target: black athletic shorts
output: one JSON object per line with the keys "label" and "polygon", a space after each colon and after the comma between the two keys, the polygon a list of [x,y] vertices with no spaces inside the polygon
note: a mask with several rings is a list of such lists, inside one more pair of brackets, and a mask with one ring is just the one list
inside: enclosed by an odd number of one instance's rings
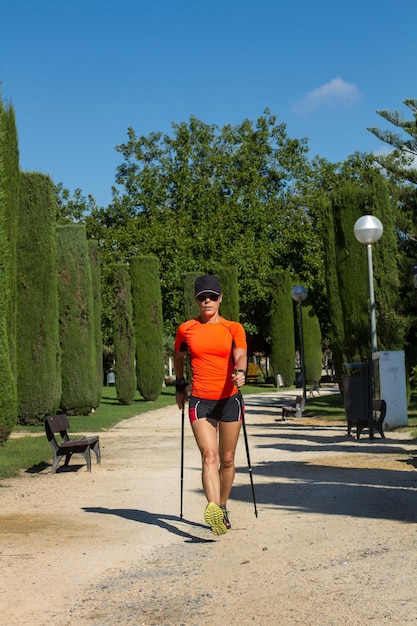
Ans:
{"label": "black athletic shorts", "polygon": [[238,393],[228,398],[219,400],[212,400],[202,399],[191,395],[189,399],[189,418],[191,423],[202,418],[211,418],[221,422],[230,422],[241,421],[244,411],[244,404],[241,394]]}

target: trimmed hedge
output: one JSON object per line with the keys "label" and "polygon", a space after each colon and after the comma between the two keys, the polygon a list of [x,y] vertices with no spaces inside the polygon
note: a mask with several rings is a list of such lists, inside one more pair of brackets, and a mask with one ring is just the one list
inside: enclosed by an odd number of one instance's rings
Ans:
{"label": "trimmed hedge", "polygon": [[18,268],[17,293],[17,318],[18,420],[20,424],[35,424],[41,421],[45,415],[56,412],[61,394],[61,377],[58,320],[57,274],[57,257],[55,227],[56,209],[53,183],[48,176],[35,172],[21,174],[19,212],[19,226],[17,244],[17,264]]}
{"label": "trimmed hedge", "polygon": [[239,322],[239,299],[238,276],[238,271],[236,267],[224,267],[222,266],[215,272],[219,279],[222,291],[222,302],[220,308],[220,313],[225,319]]}
{"label": "trimmed hedge", "polygon": [[19,171],[16,128],[12,109],[5,110],[0,98],[0,445],[6,441],[17,420],[16,351],[16,266],[15,260],[18,189]]}
{"label": "trimmed hedge", "polygon": [[101,302],[101,273],[99,247],[97,240],[87,240],[88,245],[92,282],[92,291],[94,315],[94,337],[96,356],[96,399],[94,405],[96,409],[100,405],[102,394],[104,373],[103,362],[103,343],[101,325],[101,313],[102,309]]}
{"label": "trimmed hedge", "polygon": [[274,272],[270,277],[271,295],[271,304],[270,325],[271,347],[270,369],[273,377],[276,378],[279,373],[282,376],[285,386],[289,386],[293,384],[294,380],[294,359],[295,355],[294,322],[293,302],[291,294],[292,283],[290,274],[288,270],[283,270]]}
{"label": "trimmed hedge", "polygon": [[195,301],[194,290],[194,285],[195,281],[198,277],[203,275],[203,272],[197,272],[188,272],[183,275],[183,292],[184,314],[184,321],[198,317],[200,313],[199,309]]}
{"label": "trimmed hedge", "polygon": [[62,354],[62,392],[60,406],[61,410],[69,414],[88,414],[97,403],[97,373],[95,335],[94,325],[95,321],[92,286],[92,278],[85,226],[80,224],[72,225],[57,225],[58,259],[58,279],[60,338]]}
{"label": "trimmed hedge", "polygon": [[133,324],[133,312],[132,305],[131,284],[128,266],[120,264],[115,266],[113,274],[114,314],[114,333],[113,338],[115,361],[115,379],[117,398],[120,403],[126,405],[133,404],[136,393],[135,350],[135,332]]}
{"label": "trimmed hedge", "polygon": [[304,348],[306,375],[306,382],[320,381],[322,373],[323,352],[322,351],[322,337],[318,318],[310,305],[305,305],[303,311],[303,320]]}
{"label": "trimmed hedge", "polygon": [[148,256],[137,256],[132,258],[130,264],[133,304],[134,323],[136,344],[136,373],[138,390],[145,400],[156,400],[162,391],[164,371],[163,350],[163,327],[162,302],[159,272],[159,261],[157,257],[150,255]]}

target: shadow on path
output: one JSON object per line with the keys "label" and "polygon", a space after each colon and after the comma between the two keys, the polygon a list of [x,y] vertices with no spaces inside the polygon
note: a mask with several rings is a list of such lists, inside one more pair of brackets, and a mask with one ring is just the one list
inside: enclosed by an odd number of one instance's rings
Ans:
{"label": "shadow on path", "polygon": [[207,526],[187,520],[181,518],[177,516],[154,514],[146,511],[134,509],[109,509],[102,507],[84,507],[81,509],[88,513],[94,513],[118,516],[122,518],[136,522],[157,526],[173,534],[183,537],[186,543],[210,543],[214,541],[213,539],[205,539],[194,535],[180,529],[169,522],[173,522],[184,523],[191,526],[208,530]]}
{"label": "shadow on path", "polygon": [[[415,524],[417,520],[416,496],[417,492],[417,477],[415,471],[403,471],[379,468],[334,467],[301,461],[262,462],[253,468],[256,498],[258,505],[269,505],[295,512],[305,512],[337,516],[394,520]],[[233,486],[232,499],[243,501],[248,500],[249,486]],[[257,482],[257,476],[272,480]],[[238,473],[245,473],[244,468],[239,468]]]}

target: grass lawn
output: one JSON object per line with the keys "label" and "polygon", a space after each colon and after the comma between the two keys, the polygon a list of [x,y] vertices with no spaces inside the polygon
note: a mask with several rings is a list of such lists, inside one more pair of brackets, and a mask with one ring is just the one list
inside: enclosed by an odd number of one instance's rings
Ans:
{"label": "grass lawn", "polygon": [[[81,416],[70,417],[71,428],[70,433],[72,437],[86,433],[96,433],[111,428],[121,421],[150,410],[154,410],[175,404],[175,390],[173,386],[164,388],[158,399],[152,402],[145,401],[138,393],[133,404],[128,406],[120,405],[117,400],[115,387],[104,387],[101,404],[95,413]],[[48,460],[52,458],[52,451],[44,433],[44,424],[30,427],[16,426],[14,433],[20,436],[8,439],[4,445],[0,447],[0,479],[17,476],[20,470],[33,471],[46,466]],[[344,414],[343,399],[340,393],[326,396],[319,396],[308,400],[304,413],[307,417],[315,416],[334,421],[336,419],[345,420]],[[417,438],[417,392],[412,394],[409,409],[409,425],[406,429],[412,431],[413,436]],[[265,384],[261,385],[252,384],[242,387],[243,394],[276,392],[276,388],[272,385]]]}
{"label": "grass lawn", "polygon": [[[102,401],[96,412],[88,415],[69,417],[71,428],[69,432],[71,438],[87,433],[94,433],[111,428],[121,421],[150,410],[158,409],[175,403],[175,396],[174,387],[164,388],[158,399],[153,402],[146,401],[138,394],[133,404],[128,406],[120,405],[117,400],[115,387],[103,387]],[[35,471],[37,467],[45,466],[47,460],[52,458],[52,450],[46,438],[43,424],[36,426],[15,426],[14,433],[20,437],[9,438],[5,444],[0,449],[0,479],[10,477],[17,476],[21,469],[27,469]]]}

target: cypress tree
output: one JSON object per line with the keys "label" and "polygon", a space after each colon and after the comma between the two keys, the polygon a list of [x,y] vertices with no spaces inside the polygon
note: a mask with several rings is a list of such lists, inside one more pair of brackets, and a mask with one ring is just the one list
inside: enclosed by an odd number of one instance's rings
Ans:
{"label": "cypress tree", "polygon": [[236,267],[219,267],[216,273],[219,279],[223,294],[220,310],[221,315],[228,320],[239,321],[239,298],[238,275],[238,271]]}
{"label": "cypress tree", "polygon": [[113,339],[115,359],[115,379],[117,398],[120,403],[128,406],[134,402],[136,390],[135,355],[135,333],[133,323],[133,312],[132,307],[131,284],[128,267],[124,265],[120,264],[115,266],[113,276],[114,310],[114,332]]}
{"label": "cypress tree", "polygon": [[400,312],[402,308],[400,289],[399,270],[397,262],[396,214],[398,210],[396,205],[390,196],[387,183],[378,177],[373,183],[368,195],[372,204],[372,213],[381,220],[384,230],[382,237],[373,247],[374,280],[377,324],[378,347],[382,350],[395,350],[404,349],[406,325],[404,316]]}
{"label": "cypress tree", "polygon": [[198,307],[195,301],[194,290],[194,284],[196,279],[204,273],[200,272],[197,272],[188,272],[183,275],[183,292],[184,314],[184,321],[198,317],[200,312]]}
{"label": "cypress tree", "polygon": [[363,212],[363,199],[360,188],[351,183],[343,183],[330,197],[330,202],[322,202],[322,224],[326,234],[322,235],[326,242],[325,251],[326,285],[329,313],[331,324],[331,344],[337,379],[342,383],[342,363],[365,360],[370,353],[369,306],[367,302],[368,284],[366,261],[362,255],[363,251],[357,243],[353,233],[354,224]]}
{"label": "cypress tree", "polygon": [[344,351],[344,357],[346,361],[364,360],[370,355],[369,305],[368,300],[369,289],[367,267],[364,251],[354,237],[354,225],[357,219],[365,212],[366,200],[365,192],[354,184],[347,183],[336,190],[332,196],[333,212],[335,217],[337,256],[336,264],[338,277],[338,288],[343,314],[345,342]]}
{"label": "cypress tree", "polygon": [[60,341],[62,353],[62,391],[60,407],[64,412],[71,414],[88,414],[95,405],[97,398],[97,376],[95,334],[94,327],[94,312],[91,270],[85,226],[81,224],[57,225],[58,259],[58,285],[60,324]]}
{"label": "cypress tree", "polygon": [[97,240],[88,240],[88,244],[92,282],[92,291],[94,315],[94,335],[96,355],[96,396],[95,409],[99,406],[101,402],[104,375],[103,368],[103,345],[101,325],[101,273],[99,247]]}
{"label": "cypress tree", "polygon": [[[194,287],[195,281],[199,276],[203,275],[203,272],[197,272],[188,272],[183,275],[183,288],[184,310],[184,321],[198,317],[200,313],[198,306],[196,303],[194,293]],[[188,354],[187,353],[184,365],[184,370],[185,378],[189,386],[190,386],[192,379],[192,373],[191,366]]]}
{"label": "cypress tree", "polygon": [[[15,318],[12,307],[16,294],[12,267],[14,263],[13,254],[13,239],[10,235],[10,225],[8,217],[10,202],[10,187],[9,174],[13,167],[9,165],[15,162],[16,148],[10,155],[10,133],[9,118],[0,98],[0,445],[6,441],[16,422],[17,416],[17,396],[16,383],[15,346],[14,342],[16,335]],[[16,173],[18,177],[18,163]]]}
{"label": "cypress tree", "polygon": [[332,347],[337,377],[341,382],[342,366],[344,361],[365,361],[371,353],[370,328],[369,288],[366,248],[357,242],[353,232],[355,221],[364,214],[375,214],[384,225],[384,235],[373,248],[376,307],[379,345],[387,349],[394,349],[402,345],[404,333],[404,321],[399,314],[398,275],[396,264],[396,246],[394,225],[395,211],[389,196],[386,184],[379,175],[375,175],[371,182],[366,186],[355,183],[344,183],[330,196],[330,202],[324,201],[321,206],[321,221],[324,231],[323,237],[326,241],[325,254],[326,282],[332,338]]}
{"label": "cypress tree", "polygon": [[291,276],[289,270],[275,271],[270,277],[271,300],[270,317],[270,327],[271,347],[270,370],[275,379],[279,373],[283,377],[284,385],[289,386],[293,384],[294,378],[294,357],[295,351],[294,328],[293,302],[291,295]]}
{"label": "cypress tree", "polygon": [[[0,218],[0,445],[6,441],[16,422],[17,412],[16,379],[13,374],[11,364],[9,352],[7,326],[7,319],[5,301],[5,296],[7,288],[7,284],[4,260],[7,252],[6,238],[1,217]],[[1,211],[1,195],[0,197],[0,213]]]}
{"label": "cypress tree", "polygon": [[18,141],[14,108],[10,105],[2,114],[2,124],[4,128],[2,153],[3,151],[3,170],[0,184],[3,190],[3,197],[4,225],[8,250],[7,259],[7,276],[8,284],[6,292],[7,298],[7,316],[8,336],[10,359],[13,373],[17,377],[16,350],[16,336],[17,314],[16,292],[17,286],[17,260],[16,251],[18,228],[19,183],[20,177]]}
{"label": "cypress tree", "polygon": [[320,381],[322,373],[322,339],[319,321],[310,304],[303,307],[303,324],[304,346],[304,350],[306,374],[306,382]]}
{"label": "cypress tree", "polygon": [[161,393],[164,373],[163,350],[163,326],[161,290],[159,274],[159,261],[157,257],[150,255],[133,257],[130,265],[136,347],[136,370],[138,390],[145,400],[156,400]]}
{"label": "cypress tree", "polygon": [[53,183],[49,177],[35,172],[21,174],[19,212],[19,226],[17,244],[17,265],[18,269],[17,296],[17,321],[18,419],[21,424],[33,424],[39,422],[46,415],[57,411],[61,389],[57,286],[57,257],[55,231],[56,208]]}
{"label": "cypress tree", "polygon": [[323,240],[327,242],[324,248],[324,261],[326,282],[327,302],[330,324],[330,344],[332,352],[336,376],[341,386],[342,380],[342,366],[344,359],[345,331],[341,297],[339,290],[337,264],[338,259],[335,232],[335,221],[330,198],[328,199],[323,199],[320,205],[322,232]]}

